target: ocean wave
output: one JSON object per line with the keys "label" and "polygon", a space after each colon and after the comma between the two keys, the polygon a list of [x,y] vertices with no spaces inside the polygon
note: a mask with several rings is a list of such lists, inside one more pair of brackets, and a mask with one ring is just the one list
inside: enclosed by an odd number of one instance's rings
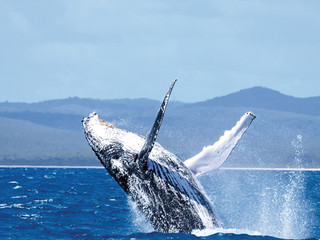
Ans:
{"label": "ocean wave", "polygon": [[35,220],[41,218],[41,216],[37,214],[29,214],[21,213],[23,214],[19,214],[18,217],[21,219],[28,219]]}

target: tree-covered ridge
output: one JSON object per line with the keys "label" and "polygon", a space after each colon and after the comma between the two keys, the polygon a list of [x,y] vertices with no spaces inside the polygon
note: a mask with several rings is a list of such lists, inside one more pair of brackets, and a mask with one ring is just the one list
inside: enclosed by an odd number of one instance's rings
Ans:
{"label": "tree-covered ridge", "polygon": [[[170,102],[167,111],[158,139],[161,144],[184,160],[199,152],[206,145],[211,144],[219,138],[225,130],[232,128],[244,112],[252,111],[258,116],[224,166],[245,167],[320,167],[320,97],[304,98],[297,98],[285,95],[273,90],[256,87],[197,103]],[[100,165],[90,149],[83,135],[81,122],[82,118],[95,111],[107,121],[112,123],[118,127],[144,135],[150,130],[161,102],[145,99],[129,99],[107,100],[68,98],[69,99],[53,100],[36,103],[0,103],[0,165],[16,164],[55,165]]]}

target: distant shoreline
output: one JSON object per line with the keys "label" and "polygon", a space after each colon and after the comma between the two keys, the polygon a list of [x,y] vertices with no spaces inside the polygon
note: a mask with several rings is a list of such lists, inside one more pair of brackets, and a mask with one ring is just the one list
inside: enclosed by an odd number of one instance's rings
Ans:
{"label": "distant shoreline", "polygon": [[[320,171],[320,168],[257,168],[241,167],[243,168],[237,167],[233,167],[235,168],[229,167],[223,167],[219,169],[222,170],[234,170],[261,171]],[[104,167],[102,166],[54,166],[36,165],[0,165],[0,168],[53,168],[70,169],[74,168],[75,169],[104,169]]]}
{"label": "distant shoreline", "polygon": [[242,167],[244,168],[236,167],[232,168],[230,167],[226,167],[224,168],[219,168],[222,170],[245,170],[262,171],[320,171],[320,168],[254,168]]}
{"label": "distant shoreline", "polygon": [[0,168],[71,168],[80,169],[84,168],[89,169],[104,169],[104,167],[102,166],[63,166],[55,165],[57,166],[37,165],[0,165]]}

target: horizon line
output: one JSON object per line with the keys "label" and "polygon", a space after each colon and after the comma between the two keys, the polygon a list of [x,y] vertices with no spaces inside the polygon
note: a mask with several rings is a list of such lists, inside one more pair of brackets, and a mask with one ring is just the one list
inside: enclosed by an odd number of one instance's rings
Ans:
{"label": "horizon line", "polygon": [[[272,168],[268,167],[264,168],[250,167],[221,167],[220,170],[228,170],[255,171],[320,171],[320,168]],[[0,168],[51,168],[72,169],[104,169],[104,167],[102,166],[67,166],[51,165],[45,166],[47,165],[0,165]]]}

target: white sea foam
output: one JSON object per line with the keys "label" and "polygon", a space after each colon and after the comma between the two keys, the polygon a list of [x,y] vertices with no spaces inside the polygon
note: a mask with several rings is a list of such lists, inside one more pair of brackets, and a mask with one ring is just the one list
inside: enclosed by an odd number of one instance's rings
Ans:
{"label": "white sea foam", "polygon": [[0,209],[2,209],[6,208],[7,204],[0,204]]}
{"label": "white sea foam", "polygon": [[16,196],[10,197],[13,199],[26,198],[28,196],[24,195],[21,195],[23,196]]}
{"label": "white sea foam", "polygon": [[234,234],[238,235],[245,234],[253,236],[262,236],[261,232],[244,229],[231,229],[217,228],[213,228],[211,229],[196,230],[192,231],[192,234],[197,236],[199,237],[203,237],[219,233],[224,234]]}
{"label": "white sea foam", "polygon": [[52,176],[44,175],[44,178],[49,179],[55,178],[55,176]]}
{"label": "white sea foam", "polygon": [[28,214],[22,213],[24,214],[19,214],[18,217],[22,219],[30,219],[35,220],[36,219],[41,218],[41,216],[37,214]]}
{"label": "white sea foam", "polygon": [[15,208],[21,208],[19,209],[25,208],[23,204],[10,204],[12,205],[4,204],[0,204],[0,209]]}
{"label": "white sea foam", "polygon": [[41,204],[46,203],[53,202],[53,199],[45,199],[41,200],[34,200],[35,203],[37,203]]}

